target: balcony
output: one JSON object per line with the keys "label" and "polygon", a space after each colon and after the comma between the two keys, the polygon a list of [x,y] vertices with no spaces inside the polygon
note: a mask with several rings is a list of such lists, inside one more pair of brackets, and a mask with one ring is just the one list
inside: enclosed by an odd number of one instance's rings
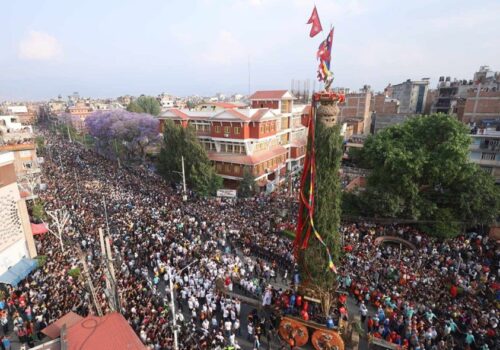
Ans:
{"label": "balcony", "polygon": [[480,159],[474,159],[471,161],[481,166],[485,166],[500,167],[500,161],[498,160],[492,159],[494,160]]}
{"label": "balcony", "polygon": [[35,145],[33,141],[29,142],[14,144],[1,144],[0,142],[0,152],[17,151],[30,150],[35,149]]}

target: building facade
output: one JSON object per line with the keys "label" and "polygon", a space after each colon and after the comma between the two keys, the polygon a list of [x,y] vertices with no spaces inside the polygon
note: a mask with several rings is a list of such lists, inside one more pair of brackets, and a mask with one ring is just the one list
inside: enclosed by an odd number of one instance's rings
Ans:
{"label": "building facade", "polygon": [[31,125],[22,125],[19,121],[19,116],[0,116],[0,154],[6,152],[12,152],[14,168],[17,180],[21,186],[23,198],[33,194],[26,182],[28,177],[32,177],[40,173],[39,165],[40,161],[36,153],[36,148],[33,131]]}
{"label": "building facade", "polygon": [[488,88],[482,88],[480,85],[474,89],[469,90],[466,100],[464,102],[463,110],[458,110],[457,115],[460,120],[465,123],[476,123],[483,122],[487,120],[496,119],[500,119],[500,91],[495,89],[491,90]]}
{"label": "building facade", "polygon": [[386,90],[389,97],[399,100],[399,112],[403,114],[422,114],[425,107],[429,82],[429,78],[425,78],[419,81],[413,81],[409,79],[401,84],[393,85],[388,86]]}
{"label": "building facade", "polygon": [[0,153],[0,257],[0,275],[2,275],[8,270],[24,258],[33,258],[37,255],[28,214],[25,201],[21,197],[18,187],[14,162],[15,161],[13,152]]}
{"label": "building facade", "polygon": [[261,188],[271,189],[283,180],[288,171],[293,171],[302,165],[305,155],[306,139],[307,135],[306,128],[303,124],[304,114],[309,110],[303,106],[293,106],[294,96],[286,90],[278,91],[257,91],[250,98],[250,108],[205,109],[201,111],[195,109],[191,110],[170,109],[159,116],[161,133],[166,120],[171,120],[185,127],[190,126],[194,129],[200,141],[205,148],[218,174],[224,178],[225,187],[236,189],[242,179],[245,170],[250,171]]}
{"label": "building facade", "polygon": [[73,126],[76,130],[80,132],[85,130],[85,122],[86,118],[94,112],[94,108],[92,107],[90,103],[79,101],[74,105],[67,108],[66,111],[71,117],[71,122]]}
{"label": "building facade", "polygon": [[348,123],[348,127],[358,128],[360,125],[355,125],[354,121],[362,121],[362,130],[355,133],[364,134],[370,134],[370,127],[372,123],[372,115],[371,110],[372,94],[368,87],[364,87],[359,93],[345,93],[345,102],[339,105],[340,111],[339,116],[342,123]]}
{"label": "building facade", "polygon": [[500,131],[479,129],[477,134],[471,134],[472,141],[470,148],[470,160],[494,178],[497,184],[500,184]]}

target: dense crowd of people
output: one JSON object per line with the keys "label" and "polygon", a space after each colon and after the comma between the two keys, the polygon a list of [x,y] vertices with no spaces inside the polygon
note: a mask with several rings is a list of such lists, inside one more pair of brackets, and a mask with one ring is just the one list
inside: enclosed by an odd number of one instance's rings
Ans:
{"label": "dense crowd of people", "polygon": [[[8,288],[1,299],[9,305],[2,308],[2,319],[8,319],[4,334],[13,329],[21,342],[32,343],[33,336],[22,335],[38,333],[46,326],[70,311],[83,315],[97,312],[96,302],[104,313],[111,311],[112,305],[109,295],[105,293],[106,278],[97,229],[109,230],[116,261],[116,285],[121,303],[120,310],[146,345],[153,349],[169,349],[173,347],[173,337],[169,278],[171,278],[178,297],[176,301],[180,349],[211,348],[227,346],[238,347],[236,334],[245,334],[256,349],[276,338],[270,319],[255,310],[243,320],[240,313],[241,302],[220,292],[231,291],[233,282],[241,288],[240,282],[249,280],[255,285],[254,296],[259,297],[268,280],[282,273],[293,260],[291,242],[271,233],[284,214],[290,207],[290,200],[278,197],[257,197],[241,201],[197,198],[192,193],[190,200],[184,202],[176,189],[168,185],[154,173],[141,168],[119,168],[116,163],[98,156],[94,152],[46,134],[48,142],[42,180],[47,186],[47,191],[39,193],[46,211],[64,209],[70,213],[71,219],[65,230],[63,251],[57,238],[48,233],[36,239],[38,253],[46,257],[46,263],[15,287]],[[83,260],[87,266],[96,293],[91,292],[85,279],[74,276],[70,272],[77,270],[83,274]],[[23,320],[18,325],[11,322],[17,319]],[[219,281],[222,288],[216,288]],[[257,255],[262,258],[250,258]]]}
{"label": "dense crowd of people", "polygon": [[[277,343],[277,319],[272,315],[252,307],[245,313],[242,300],[247,297],[260,299],[263,305],[279,304],[290,312],[305,317],[300,311],[303,306],[293,291],[270,286],[278,280],[284,283],[294,279],[294,262],[292,242],[277,233],[284,222],[293,225],[297,205],[288,196],[281,194],[234,200],[199,198],[192,192],[185,203],[176,188],[168,185],[154,173],[142,168],[118,167],[117,163],[98,156],[92,151],[47,134],[47,146],[42,181],[48,188],[39,194],[47,211],[63,209],[70,213],[71,219],[65,230],[63,251],[57,238],[48,233],[36,239],[38,253],[46,257],[46,263],[15,287],[9,287],[0,297],[0,321],[4,335],[14,331],[17,336],[3,337],[3,347],[7,349],[12,340],[31,344],[35,338],[42,338],[41,330],[71,310],[81,315],[96,314],[99,307],[105,313],[111,311],[113,304],[105,291],[107,275],[101,254],[98,228],[110,234],[115,262],[115,282],[122,313],[149,349],[172,349],[174,344],[171,285],[174,289],[175,319],[177,325],[180,349],[210,349],[247,346],[258,349]],[[498,333],[498,246],[486,237],[473,234],[442,242],[431,239],[410,227],[346,224],[341,227],[344,239],[345,253],[339,266],[339,283],[357,299],[364,326],[372,336],[416,350],[453,349],[454,339],[474,349],[496,349]],[[376,237],[389,234],[405,238],[416,246],[416,250],[374,243]],[[90,290],[87,281],[69,272],[76,270],[83,274],[83,262],[87,265],[96,293]]]}
{"label": "dense crowd of people", "polygon": [[[487,236],[470,233],[451,240],[439,241],[424,235],[414,228],[402,226],[381,226],[365,224],[351,224],[342,226],[345,242],[345,256],[342,265],[341,283],[343,287],[351,292],[360,306],[360,315],[368,330],[373,336],[413,349],[453,349],[455,345],[461,348],[488,349],[498,349],[498,325],[500,292],[498,280],[499,246]],[[376,244],[377,237],[395,236],[404,240],[410,244]],[[373,306],[376,312],[369,312],[369,305]]]}

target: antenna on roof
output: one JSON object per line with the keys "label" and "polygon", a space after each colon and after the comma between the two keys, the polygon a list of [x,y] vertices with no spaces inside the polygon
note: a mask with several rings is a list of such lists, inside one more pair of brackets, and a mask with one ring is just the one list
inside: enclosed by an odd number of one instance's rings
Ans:
{"label": "antenna on roof", "polygon": [[251,79],[250,62],[250,55],[248,55],[248,96],[250,96],[251,92]]}

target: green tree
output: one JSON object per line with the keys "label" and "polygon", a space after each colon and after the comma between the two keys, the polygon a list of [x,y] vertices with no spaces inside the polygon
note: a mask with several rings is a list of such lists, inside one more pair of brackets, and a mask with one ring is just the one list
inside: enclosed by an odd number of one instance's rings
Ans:
{"label": "green tree", "polygon": [[254,194],[255,180],[255,178],[251,171],[245,167],[243,173],[243,178],[241,182],[240,183],[238,190],[238,195],[243,198],[250,197]]}
{"label": "green tree", "polygon": [[376,135],[368,138],[362,151],[363,166],[373,170],[368,178],[366,191],[359,198],[364,205],[364,215],[372,216],[409,219],[427,221],[435,221],[435,225],[426,224],[427,231],[442,236],[448,236],[459,233],[456,224],[462,222],[470,226],[491,223],[499,211],[500,196],[492,178],[483,173],[479,168],[468,160],[470,137],[465,126],[452,117],[444,114],[415,117],[402,124],[385,129]]}
{"label": "green tree", "polygon": [[161,107],[157,99],[153,97],[149,96],[140,96],[140,97],[136,99],[135,104],[140,107],[140,108],[143,113],[147,113],[152,115],[155,116],[159,115],[161,111]]}
{"label": "green tree", "polygon": [[36,147],[38,154],[44,154],[45,150],[45,140],[43,136],[36,136],[35,140],[36,146]]}
{"label": "green tree", "polygon": [[186,179],[187,185],[203,195],[215,195],[216,191],[222,186],[222,178],[216,174],[212,165],[204,148],[198,140],[194,130],[190,127],[185,128],[175,124],[169,120],[165,125],[164,134],[164,142],[160,152],[159,159],[158,169],[160,173],[167,181],[174,182],[179,182],[182,166],[181,157],[184,156]]}
{"label": "green tree", "polygon": [[[322,119],[327,116],[335,116],[339,109],[329,101],[325,101],[318,109],[315,134],[315,153],[316,157],[314,199],[314,227],[317,231],[328,248],[334,261],[338,261],[341,249],[338,229],[340,225],[341,205],[341,192],[339,174],[340,163],[342,156],[342,138],[340,134],[340,125],[331,126],[323,124]],[[331,314],[331,308],[334,304],[337,287],[337,275],[329,270],[329,262],[327,249],[320,241],[312,231],[306,248],[299,250],[299,263],[301,271],[302,287],[308,289],[307,294],[313,294],[316,298],[320,299],[323,313],[326,316]],[[303,198],[310,198],[309,177],[301,190]],[[308,225],[302,233],[299,244],[301,247]],[[306,208],[303,213],[305,221],[309,220]],[[311,152],[309,143],[307,152]]]}
{"label": "green tree", "polygon": [[127,109],[127,111],[135,113],[144,113],[144,111],[135,101],[131,101],[128,105],[126,109]]}

